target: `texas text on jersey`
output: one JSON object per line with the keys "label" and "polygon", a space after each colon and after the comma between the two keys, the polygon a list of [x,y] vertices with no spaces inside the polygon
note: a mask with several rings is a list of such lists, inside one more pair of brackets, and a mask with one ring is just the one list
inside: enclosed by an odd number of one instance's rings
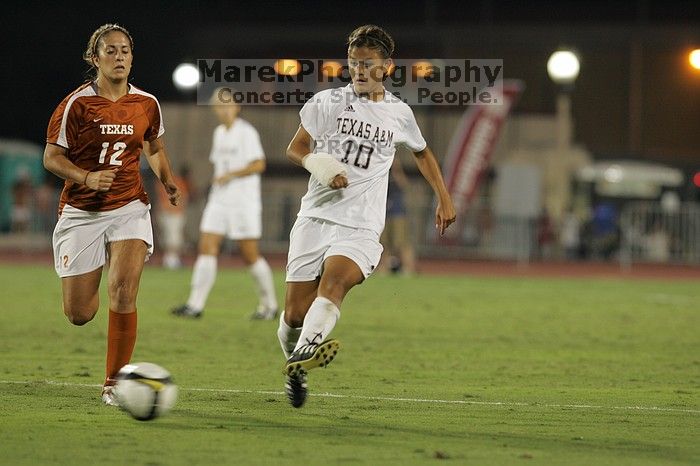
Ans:
{"label": "texas text on jersey", "polygon": [[164,133],[159,103],[155,97],[131,85],[127,94],[114,102],[97,94],[94,83],[85,83],[69,95],[61,102],[52,115],[47,132],[47,142],[67,149],[66,155],[71,162],[87,171],[117,169],[117,175],[109,191],[97,192],[84,185],[66,180],[59,204],[59,214],[66,204],[86,211],[107,211],[121,207],[136,199],[148,204],[148,198],[144,189],[139,170],[139,160],[144,141],[152,141]]}

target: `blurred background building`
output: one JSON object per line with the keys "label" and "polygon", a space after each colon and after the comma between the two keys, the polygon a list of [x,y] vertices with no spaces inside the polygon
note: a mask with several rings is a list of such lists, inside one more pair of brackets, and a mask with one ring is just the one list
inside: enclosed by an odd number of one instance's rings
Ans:
{"label": "blurred background building", "polygon": [[[440,245],[430,231],[433,200],[406,152],[399,154],[415,188],[408,193],[409,214],[419,257],[495,258],[520,260],[579,259],[700,263],[700,51],[692,62],[692,52],[700,48],[700,2],[691,1],[496,1],[458,2],[417,0],[397,2],[280,2],[237,4],[221,1],[190,3],[139,2],[100,9],[83,4],[27,2],[10,6],[1,33],[5,51],[3,70],[6,115],[0,133],[0,217],[1,245],[45,244],[53,223],[47,219],[46,204],[62,183],[42,173],[41,158],[48,118],[59,101],[85,79],[86,67],[80,58],[90,33],[101,24],[115,21],[127,27],[136,41],[132,82],[160,98],[166,125],[166,139],[175,167],[189,166],[193,193],[205,194],[212,174],[208,156],[215,119],[209,108],[195,105],[195,92],[175,88],[172,77],[177,65],[203,58],[344,58],[346,35],[358,25],[370,22],[385,26],[397,41],[396,57],[415,60],[447,58],[502,58],[505,78],[519,80],[525,86],[504,124],[455,238]],[[271,252],[286,252],[286,240],[309,174],[287,162],[284,151],[298,124],[298,106],[246,106],[240,114],[260,131],[269,167],[263,179],[265,223],[262,247]],[[426,139],[443,162],[467,108],[454,106],[421,106],[413,108]],[[578,60],[578,73],[560,76],[548,63],[554,52],[571,51]],[[205,195],[194,196],[188,212],[187,236],[194,242]]]}

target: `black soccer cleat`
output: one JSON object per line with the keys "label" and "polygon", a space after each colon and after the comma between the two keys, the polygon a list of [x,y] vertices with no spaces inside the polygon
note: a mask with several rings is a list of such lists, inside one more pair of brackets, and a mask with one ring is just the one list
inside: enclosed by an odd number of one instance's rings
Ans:
{"label": "black soccer cleat", "polygon": [[186,304],[176,307],[171,310],[171,314],[181,317],[185,317],[198,318],[202,317],[203,311],[201,310],[196,310]]}
{"label": "black soccer cleat", "polygon": [[285,392],[292,406],[296,408],[302,407],[306,400],[307,396],[307,378],[306,373],[302,371],[298,374],[294,376],[287,376],[285,384]]}
{"label": "black soccer cleat", "polygon": [[301,373],[305,373],[314,368],[327,366],[335,357],[340,347],[340,342],[332,338],[321,343],[309,343],[294,351],[287,361],[283,372],[288,376],[295,376]]}

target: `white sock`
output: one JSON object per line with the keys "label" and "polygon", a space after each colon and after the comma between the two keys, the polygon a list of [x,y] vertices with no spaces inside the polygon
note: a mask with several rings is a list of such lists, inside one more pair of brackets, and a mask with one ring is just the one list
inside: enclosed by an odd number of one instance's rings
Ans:
{"label": "white sock", "polygon": [[181,262],[180,258],[178,254],[174,252],[166,252],[163,259],[163,264],[165,268],[170,269],[176,269],[181,267]]}
{"label": "white sock", "polygon": [[209,293],[215,282],[217,271],[217,257],[212,255],[199,255],[196,260],[194,267],[191,283],[191,290],[187,305],[193,309],[198,310],[203,310],[205,304]]}
{"label": "white sock", "polygon": [[284,312],[282,312],[280,316],[279,325],[277,333],[279,341],[286,359],[288,359],[293,351],[299,339],[302,329],[303,328],[295,328],[288,325],[284,320]]}
{"label": "white sock", "polygon": [[304,345],[310,343],[321,343],[330,333],[336,324],[340,316],[340,312],[337,306],[326,298],[318,296],[313,302],[308,312],[305,317],[301,333],[298,341],[295,347],[295,350]]}
{"label": "white sock", "polygon": [[259,257],[257,261],[250,266],[250,272],[254,278],[257,287],[260,303],[265,310],[276,310],[278,306],[276,297],[272,272],[265,258]]}

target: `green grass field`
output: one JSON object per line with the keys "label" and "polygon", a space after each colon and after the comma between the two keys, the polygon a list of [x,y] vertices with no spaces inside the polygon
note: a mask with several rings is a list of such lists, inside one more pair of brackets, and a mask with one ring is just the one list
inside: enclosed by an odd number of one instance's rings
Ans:
{"label": "green grass field", "polygon": [[[190,271],[167,272],[151,266],[144,273],[139,300],[139,337],[133,359],[154,362],[169,368],[181,390],[177,406],[168,416],[149,422],[136,422],[118,409],[101,405],[99,396],[103,373],[107,316],[104,298],[96,320],[83,327],[71,327],[60,310],[60,283],[49,264],[43,266],[0,265],[4,304],[0,315],[0,464],[133,465],[307,465],[462,464],[487,465],[643,465],[700,463],[700,287],[697,282],[683,281],[446,277],[421,276],[411,279],[375,276],[349,294],[334,334],[344,345],[331,367],[310,372],[310,397],[302,410],[291,409],[283,393],[282,358],[276,336],[277,322],[253,322],[247,319],[255,303],[251,279],[245,271],[222,269],[202,320],[177,320],[167,310],[187,298]],[[279,292],[283,297],[283,275],[276,274]]]}

